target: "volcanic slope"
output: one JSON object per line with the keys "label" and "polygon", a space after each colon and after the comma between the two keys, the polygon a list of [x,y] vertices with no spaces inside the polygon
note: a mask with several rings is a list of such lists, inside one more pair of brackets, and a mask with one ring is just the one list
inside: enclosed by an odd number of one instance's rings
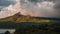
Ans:
{"label": "volcanic slope", "polygon": [[22,15],[18,12],[18,13],[15,14],[15,15],[7,17],[6,18],[0,19],[0,22],[56,22],[54,21],[58,22],[55,20],[60,20],[55,18],[51,18],[39,17],[34,17],[27,15],[26,16]]}

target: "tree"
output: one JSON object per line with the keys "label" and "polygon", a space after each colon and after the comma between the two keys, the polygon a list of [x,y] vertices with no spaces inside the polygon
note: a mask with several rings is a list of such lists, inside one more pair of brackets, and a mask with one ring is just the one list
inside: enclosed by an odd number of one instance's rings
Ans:
{"label": "tree", "polygon": [[5,34],[10,34],[10,32],[8,31],[6,31]]}

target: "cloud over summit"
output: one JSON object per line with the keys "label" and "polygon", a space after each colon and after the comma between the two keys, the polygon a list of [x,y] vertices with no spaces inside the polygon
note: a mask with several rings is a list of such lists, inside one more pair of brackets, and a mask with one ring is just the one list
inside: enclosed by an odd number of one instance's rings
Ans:
{"label": "cloud over summit", "polygon": [[[28,15],[33,16],[37,17],[35,16],[42,17],[51,17],[52,19],[52,17],[56,18],[60,18],[60,12],[59,8],[60,10],[59,6],[60,8],[60,4],[59,0],[0,0],[3,2],[0,2],[0,6],[4,5],[3,6],[7,6],[3,8],[2,8],[0,12],[0,16],[2,16],[0,18],[4,18],[10,16],[11,16],[19,12],[23,15]],[[5,3],[6,4],[4,4],[4,3]],[[2,4],[3,5],[1,5],[1,4]],[[5,17],[5,15],[6,15],[6,16]]]}

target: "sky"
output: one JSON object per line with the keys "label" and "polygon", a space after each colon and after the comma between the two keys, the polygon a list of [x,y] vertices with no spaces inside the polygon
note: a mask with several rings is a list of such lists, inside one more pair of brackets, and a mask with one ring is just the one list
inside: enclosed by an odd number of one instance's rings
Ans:
{"label": "sky", "polygon": [[28,15],[36,17],[43,17],[56,18],[60,18],[60,0],[0,0],[0,19],[3,18],[4,18],[15,15],[16,13],[20,12],[20,14],[24,15]]}

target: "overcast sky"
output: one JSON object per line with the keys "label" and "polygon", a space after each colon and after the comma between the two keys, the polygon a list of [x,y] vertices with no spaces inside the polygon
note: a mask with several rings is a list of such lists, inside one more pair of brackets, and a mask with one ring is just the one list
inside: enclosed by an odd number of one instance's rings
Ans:
{"label": "overcast sky", "polygon": [[5,18],[13,15],[19,12],[23,15],[28,15],[38,17],[47,17],[56,18],[60,18],[60,0],[0,0],[0,18]]}

